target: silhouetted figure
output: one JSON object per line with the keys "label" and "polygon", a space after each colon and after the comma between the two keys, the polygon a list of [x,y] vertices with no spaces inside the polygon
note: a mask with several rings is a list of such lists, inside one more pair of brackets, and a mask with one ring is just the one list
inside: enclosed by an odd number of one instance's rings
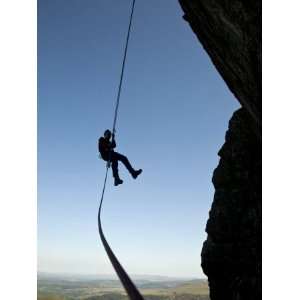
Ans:
{"label": "silhouetted figure", "polygon": [[[116,143],[114,138],[114,134],[112,134],[110,130],[107,129],[104,133],[103,137],[99,138],[98,143],[98,149],[101,155],[102,159],[108,162],[110,159],[112,166],[112,171],[114,179],[115,183],[114,181],[115,186],[116,186],[123,183],[123,180],[120,179],[118,172],[118,161],[121,161],[127,169],[131,174],[134,179],[135,179],[142,173],[142,169],[136,170],[134,170],[126,156],[123,155],[112,150],[116,147]],[[109,140],[112,138],[112,141]]]}

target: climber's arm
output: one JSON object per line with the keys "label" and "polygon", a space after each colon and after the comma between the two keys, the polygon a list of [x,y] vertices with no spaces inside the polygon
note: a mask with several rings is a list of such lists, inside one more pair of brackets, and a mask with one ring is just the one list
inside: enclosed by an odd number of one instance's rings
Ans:
{"label": "climber's arm", "polygon": [[112,138],[111,147],[112,149],[116,148],[115,136],[116,135],[112,134]]}

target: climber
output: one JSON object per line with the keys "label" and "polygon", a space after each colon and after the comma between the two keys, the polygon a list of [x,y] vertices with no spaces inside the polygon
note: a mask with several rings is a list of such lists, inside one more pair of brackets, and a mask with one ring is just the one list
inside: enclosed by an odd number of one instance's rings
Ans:
{"label": "climber", "polygon": [[[123,183],[123,180],[120,179],[118,171],[118,161],[121,161],[127,169],[131,174],[134,179],[135,179],[142,173],[142,169],[136,170],[134,170],[126,156],[123,155],[113,150],[116,146],[115,137],[114,139],[114,134],[112,134],[110,130],[107,129],[104,133],[103,137],[99,138],[98,143],[98,149],[101,155],[102,159],[108,162],[109,164],[109,160],[110,160],[112,167],[112,171],[114,179],[114,185],[116,186]],[[112,138],[112,141],[109,140]]]}

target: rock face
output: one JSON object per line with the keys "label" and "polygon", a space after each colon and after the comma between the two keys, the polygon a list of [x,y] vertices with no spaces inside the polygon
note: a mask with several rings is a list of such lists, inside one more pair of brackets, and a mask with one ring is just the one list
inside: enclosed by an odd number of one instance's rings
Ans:
{"label": "rock face", "polygon": [[261,2],[254,0],[179,0],[184,12],[184,19],[188,22],[212,60],[215,66],[232,92],[241,104],[242,108],[236,111],[231,118],[223,147],[219,150],[220,161],[213,175],[213,182],[215,189],[215,193],[206,228],[207,238],[202,249],[202,269],[208,277],[210,289],[210,296],[212,300],[252,300],[261,299]]}
{"label": "rock face", "polygon": [[188,21],[190,25],[210,57],[212,61],[232,92],[249,113],[258,127],[257,131],[259,134],[261,123],[261,1],[254,0],[180,0],[179,1],[184,12],[184,19]]}
{"label": "rock face", "polygon": [[208,237],[203,246],[202,253],[202,267],[209,279],[211,299],[260,299],[261,291],[261,153],[260,140],[249,125],[251,121],[246,109],[242,108],[234,113],[229,123],[229,128],[226,134],[226,142],[219,151],[220,161],[214,172],[213,181],[215,188],[215,193],[206,228]]}

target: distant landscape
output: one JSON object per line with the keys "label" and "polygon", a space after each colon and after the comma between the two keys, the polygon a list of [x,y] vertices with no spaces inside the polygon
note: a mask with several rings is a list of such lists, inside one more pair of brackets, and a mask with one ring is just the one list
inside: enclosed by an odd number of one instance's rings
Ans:
{"label": "distant landscape", "polygon": [[[40,300],[129,300],[119,281],[113,277],[105,276],[84,276],[58,275],[42,273],[38,274],[37,289],[37,299]],[[133,280],[146,300],[209,300],[209,291],[206,279],[181,279],[156,276],[135,276]]]}

